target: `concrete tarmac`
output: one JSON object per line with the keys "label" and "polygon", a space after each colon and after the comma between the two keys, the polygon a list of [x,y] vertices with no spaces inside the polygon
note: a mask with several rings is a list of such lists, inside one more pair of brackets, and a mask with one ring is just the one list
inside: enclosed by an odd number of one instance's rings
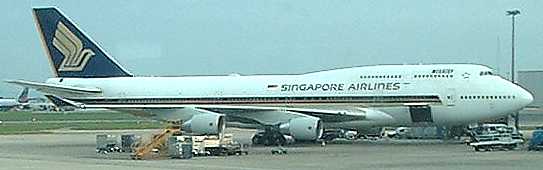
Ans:
{"label": "concrete tarmac", "polygon": [[[10,135],[0,136],[0,170],[6,169],[39,169],[43,170],[74,169],[86,170],[107,169],[124,170],[155,169],[216,169],[257,170],[280,169],[408,169],[490,169],[494,170],[505,169],[541,169],[543,165],[543,152],[529,152],[524,149],[509,151],[476,152],[471,148],[463,144],[442,142],[438,140],[414,141],[403,140],[399,141],[384,140],[376,141],[351,141],[339,142],[322,147],[318,144],[309,144],[287,147],[289,154],[285,155],[270,155],[271,147],[250,147],[248,156],[206,157],[198,157],[188,160],[167,159],[153,160],[130,160],[128,154],[117,153],[108,155],[96,154],[95,149],[95,135],[103,132],[87,131],[67,132],[63,133],[27,135]],[[236,135],[237,139],[247,143],[254,131],[240,130],[229,130]],[[151,131],[108,131],[108,133],[119,134],[129,132],[149,134]]]}

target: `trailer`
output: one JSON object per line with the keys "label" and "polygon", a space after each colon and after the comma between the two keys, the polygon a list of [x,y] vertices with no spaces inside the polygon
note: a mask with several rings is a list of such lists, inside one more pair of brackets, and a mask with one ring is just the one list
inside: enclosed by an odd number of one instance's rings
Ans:
{"label": "trailer", "polygon": [[473,147],[475,151],[489,151],[497,149],[503,149],[512,150],[516,148],[520,145],[524,143],[524,139],[522,137],[521,133],[517,131],[514,127],[503,124],[482,124],[482,125],[474,127],[470,129],[470,140],[468,144]]}
{"label": "trailer", "polygon": [[121,148],[119,146],[118,138],[116,135],[104,134],[98,134],[100,135],[96,135],[96,152],[99,153],[106,154],[114,152],[121,152]]}
{"label": "trailer", "polygon": [[127,152],[131,153],[134,152],[135,147],[137,146],[140,141],[141,143],[141,136],[138,136],[134,134],[125,134],[121,135],[121,151],[123,152]]}
{"label": "trailer", "polygon": [[167,144],[168,151],[168,155],[170,158],[183,159],[191,159],[193,156],[193,146],[192,137],[188,136],[171,136],[168,140],[168,146]]}

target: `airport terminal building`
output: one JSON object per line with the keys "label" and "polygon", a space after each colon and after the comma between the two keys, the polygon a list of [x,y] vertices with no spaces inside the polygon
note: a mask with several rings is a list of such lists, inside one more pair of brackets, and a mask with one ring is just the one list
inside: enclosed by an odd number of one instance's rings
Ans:
{"label": "airport terminal building", "polygon": [[521,126],[530,127],[534,127],[543,126],[542,121],[543,123],[543,113],[541,109],[543,106],[543,70],[524,70],[517,72],[518,78],[518,84],[526,89],[531,92],[534,97],[533,102],[524,110],[520,111],[519,120],[521,122]]}
{"label": "airport terminal building", "polygon": [[520,85],[532,93],[534,97],[534,99],[532,103],[529,107],[533,107],[540,108],[543,106],[543,94],[543,70],[525,70],[521,71],[518,71],[518,84]]}

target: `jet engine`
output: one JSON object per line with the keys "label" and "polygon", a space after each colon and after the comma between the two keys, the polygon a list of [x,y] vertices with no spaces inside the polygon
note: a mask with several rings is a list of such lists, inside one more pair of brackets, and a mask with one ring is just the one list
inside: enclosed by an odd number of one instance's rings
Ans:
{"label": "jet engine", "polygon": [[286,123],[283,123],[279,125],[279,129],[281,133],[286,134],[292,135],[294,139],[299,140],[314,140],[319,139],[322,135],[323,133],[323,129],[322,122],[319,118],[313,117],[298,117],[300,118],[295,118]]}
{"label": "jet engine", "polygon": [[182,128],[183,131],[190,133],[200,134],[217,135],[222,135],[225,129],[225,119],[224,115],[218,114],[211,114],[205,113],[207,114],[197,114],[187,121],[183,123]]}

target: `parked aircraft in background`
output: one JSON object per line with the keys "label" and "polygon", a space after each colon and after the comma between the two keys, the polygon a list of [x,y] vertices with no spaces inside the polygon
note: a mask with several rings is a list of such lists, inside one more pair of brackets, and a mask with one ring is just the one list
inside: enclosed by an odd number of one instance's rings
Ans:
{"label": "parked aircraft in background", "polygon": [[135,76],[125,69],[57,9],[53,7],[33,8],[36,23],[55,76],[44,83],[19,80],[13,80],[7,82],[35,89],[44,93],[54,101],[83,108],[104,108],[123,111],[160,120],[184,120],[183,129],[197,133],[210,134],[222,133],[225,127],[225,121],[247,123],[259,125],[268,132],[263,135],[256,135],[257,140],[275,143],[285,142],[283,134],[289,134],[297,140],[314,140],[320,138],[324,128],[342,128],[361,129],[379,126],[446,125],[465,124],[507,115],[521,109],[533,101],[533,96],[521,87],[493,74],[491,69],[485,66],[472,64],[391,65],[381,65],[345,68],[293,75],[251,75],[152,77]]}
{"label": "parked aircraft in background", "polygon": [[28,93],[29,89],[28,88],[24,88],[18,97],[19,98],[14,99],[2,98],[0,98],[0,108],[2,111],[6,111],[14,108],[21,107],[22,107],[28,104],[29,100]]}

